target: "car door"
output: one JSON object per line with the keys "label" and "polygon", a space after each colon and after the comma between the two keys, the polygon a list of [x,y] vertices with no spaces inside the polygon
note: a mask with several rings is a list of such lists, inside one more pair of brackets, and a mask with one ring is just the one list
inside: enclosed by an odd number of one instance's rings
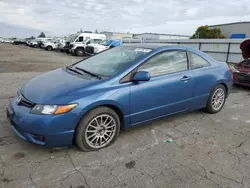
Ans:
{"label": "car door", "polygon": [[193,76],[194,86],[193,98],[192,105],[193,110],[203,108],[205,107],[209,96],[211,91],[214,89],[217,83],[217,79],[218,78],[214,77],[214,73],[218,72],[217,68],[211,65],[208,60],[207,60],[202,56],[193,52],[189,51],[188,52],[188,56],[190,67],[190,71]]}
{"label": "car door", "polygon": [[187,52],[185,51],[175,50],[177,51],[168,51],[162,52],[154,56],[146,61],[143,65],[139,67],[137,71],[146,71],[150,73],[151,77],[150,81],[144,81],[137,83],[133,83],[131,86],[130,106],[131,108],[131,124],[133,125],[149,120],[168,115],[188,110],[190,104],[189,101],[192,97],[194,85],[193,81],[192,76],[189,72],[188,67]]}

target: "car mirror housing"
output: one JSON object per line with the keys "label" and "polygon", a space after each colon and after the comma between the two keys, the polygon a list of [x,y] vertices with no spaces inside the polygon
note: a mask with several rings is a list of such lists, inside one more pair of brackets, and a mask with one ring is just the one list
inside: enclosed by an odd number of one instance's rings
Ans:
{"label": "car mirror housing", "polygon": [[137,81],[135,82],[140,81],[149,81],[151,77],[150,78],[150,73],[145,71],[140,71],[136,72],[136,73],[133,78],[132,81]]}

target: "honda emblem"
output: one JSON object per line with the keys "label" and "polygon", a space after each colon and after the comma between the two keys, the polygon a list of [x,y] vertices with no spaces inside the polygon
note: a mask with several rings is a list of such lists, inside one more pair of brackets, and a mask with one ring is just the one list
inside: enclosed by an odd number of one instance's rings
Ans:
{"label": "honda emblem", "polygon": [[18,96],[16,100],[17,104],[19,104],[21,102],[22,98],[21,96]]}

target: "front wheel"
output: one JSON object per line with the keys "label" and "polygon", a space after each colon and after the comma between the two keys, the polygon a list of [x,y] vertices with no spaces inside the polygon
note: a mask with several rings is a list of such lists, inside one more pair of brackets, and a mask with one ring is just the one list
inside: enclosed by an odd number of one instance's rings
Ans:
{"label": "front wheel", "polygon": [[51,51],[53,48],[51,46],[47,46],[46,49],[46,50]]}
{"label": "front wheel", "polygon": [[226,99],[226,89],[223,85],[219,84],[220,85],[217,85],[211,93],[207,102],[206,108],[205,109],[207,112],[212,114],[217,113],[222,109],[225,103]]}
{"label": "front wheel", "polygon": [[76,144],[80,150],[85,151],[93,151],[101,149],[110,145],[113,143],[119,134],[120,130],[120,121],[119,117],[115,111],[109,108],[105,107],[100,107],[90,111],[86,116],[84,116],[77,127],[76,132],[75,138]]}
{"label": "front wheel", "polygon": [[77,48],[75,51],[75,55],[80,56],[86,55],[85,54],[85,50],[82,48]]}

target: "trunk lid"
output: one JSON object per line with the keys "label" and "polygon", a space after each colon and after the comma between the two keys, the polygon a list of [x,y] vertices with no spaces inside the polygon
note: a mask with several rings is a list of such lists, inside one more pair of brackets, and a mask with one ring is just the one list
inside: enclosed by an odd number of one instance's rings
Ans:
{"label": "trunk lid", "polygon": [[240,46],[240,50],[241,48],[243,58],[246,59],[250,58],[250,39],[243,41]]}

